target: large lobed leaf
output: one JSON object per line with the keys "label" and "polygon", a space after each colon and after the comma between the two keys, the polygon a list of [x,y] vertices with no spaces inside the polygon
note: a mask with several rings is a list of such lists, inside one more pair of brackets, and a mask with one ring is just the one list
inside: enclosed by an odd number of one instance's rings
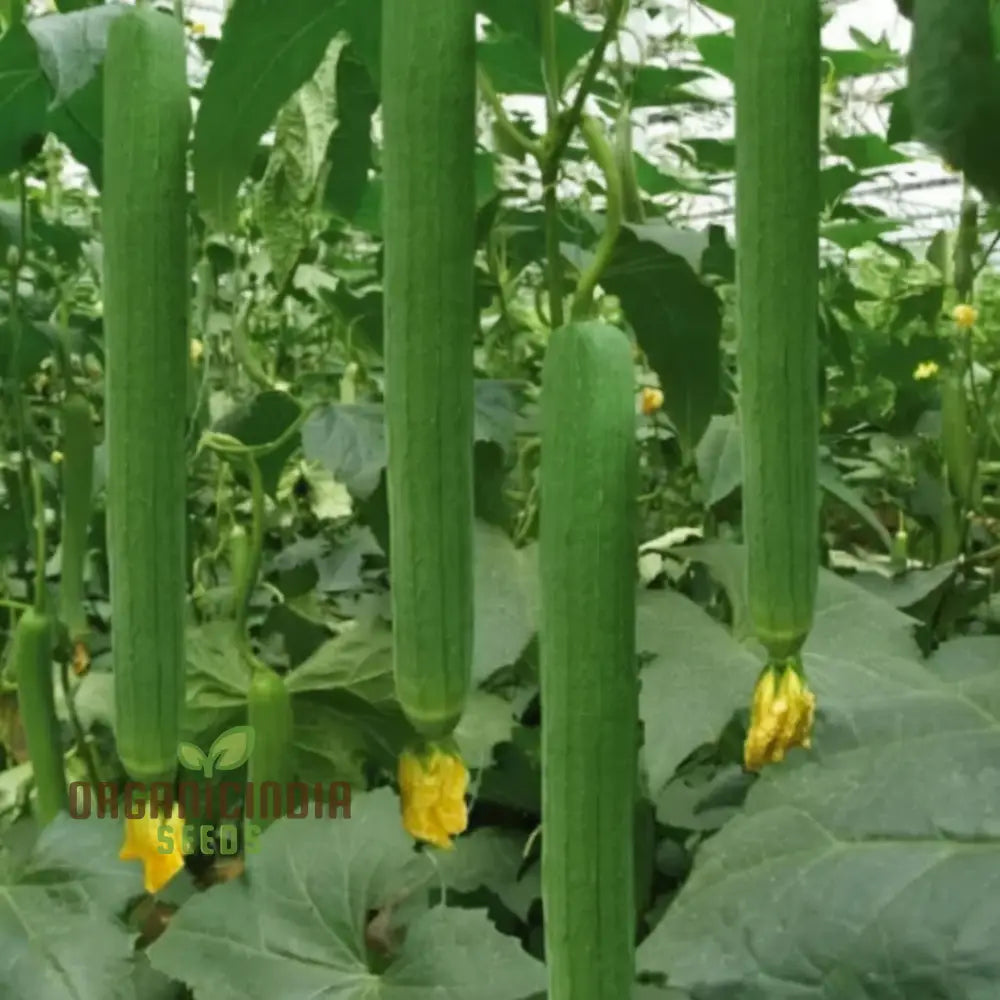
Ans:
{"label": "large lobed leaf", "polygon": [[401,828],[396,795],[385,789],[353,799],[350,818],[283,820],[274,825],[248,860],[246,880],[231,881],[189,901],[174,917],[165,933],[148,951],[154,968],[185,981],[197,994],[220,1000],[319,1000],[424,1000],[525,1000],[544,989],[544,967],[524,951],[515,939],[500,934],[482,911],[437,906],[423,909],[409,922],[402,943],[393,944],[385,971],[375,973],[369,960],[370,913],[406,899],[438,879],[430,860],[414,855],[411,841]]}
{"label": "large lobed leaf", "polygon": [[265,0],[236,0],[230,11],[205,85],[195,127],[193,155],[195,191],[201,213],[215,226],[224,230],[234,225],[237,190],[250,169],[261,137],[274,121],[281,106],[313,76],[335,34],[355,25],[355,9],[366,0],[303,0],[290,4],[275,4]]}
{"label": "large lobed leaf", "polygon": [[639,969],[663,974],[697,1000],[887,1000],[907,997],[983,1000],[995,997],[1000,971],[1000,671],[995,670],[996,641],[963,639],[944,645],[930,661],[922,662],[911,634],[912,621],[884,601],[842,579],[824,573],[815,628],[806,650],[806,667],[819,702],[814,752],[794,751],[784,763],[766,770],[749,794],[744,813],[725,826],[702,850],[689,881],[639,951]]}
{"label": "large lobed leaf", "polygon": [[129,1000],[135,996],[132,985],[133,951],[131,935],[117,917],[128,901],[142,893],[142,874],[138,865],[121,863],[117,856],[122,834],[121,823],[111,819],[74,819],[61,813],[42,833],[25,862],[17,865],[0,887],[0,995],[7,1000]]}

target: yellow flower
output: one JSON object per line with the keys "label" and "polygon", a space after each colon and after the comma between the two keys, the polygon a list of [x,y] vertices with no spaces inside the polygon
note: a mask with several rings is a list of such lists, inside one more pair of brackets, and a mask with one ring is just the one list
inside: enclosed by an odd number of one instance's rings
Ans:
{"label": "yellow flower", "polygon": [[[182,843],[184,822],[180,815],[180,804],[175,804],[171,817],[143,815],[140,819],[125,819],[125,839],[119,855],[121,860],[137,860],[142,862],[144,870],[144,885],[147,892],[156,893],[173,878],[184,866]],[[169,832],[169,839],[160,840],[161,825]],[[164,846],[171,848],[164,853]]]}
{"label": "yellow flower", "polygon": [[58,464],[62,462],[64,457],[62,452],[58,450],[54,450],[50,455],[50,459],[53,464]]}
{"label": "yellow flower", "polygon": [[91,661],[90,660],[87,644],[81,640],[77,640],[74,644],[73,648],[72,667],[75,675],[81,677],[89,671]]}
{"label": "yellow flower", "polygon": [[978,318],[978,312],[973,306],[966,304],[959,304],[952,310],[952,317],[957,326],[963,329],[971,328],[976,322]]}
{"label": "yellow flower", "polygon": [[765,764],[782,761],[787,751],[794,747],[810,748],[816,698],[805,683],[797,661],[789,660],[781,664],[769,664],[759,677],[755,690],[751,714],[751,721],[744,748],[744,765],[748,771],[759,771]]}
{"label": "yellow flower", "polygon": [[192,363],[197,363],[201,358],[204,351],[204,347],[202,341],[192,338],[190,342],[190,355]]}
{"label": "yellow flower", "polygon": [[406,750],[399,758],[398,778],[401,792],[403,826],[414,838],[425,841],[445,849],[453,847],[451,837],[463,832],[467,828],[468,816],[465,796],[468,784],[468,773],[459,755],[433,746],[428,752],[419,755]]}
{"label": "yellow flower", "polygon": [[644,387],[641,396],[641,410],[644,415],[649,415],[655,412],[661,408],[663,404],[664,398],[662,391],[656,388],[650,387]]}
{"label": "yellow flower", "polygon": [[929,361],[918,364],[913,373],[914,380],[924,380],[932,377],[938,374],[939,370],[939,365],[933,361]]}

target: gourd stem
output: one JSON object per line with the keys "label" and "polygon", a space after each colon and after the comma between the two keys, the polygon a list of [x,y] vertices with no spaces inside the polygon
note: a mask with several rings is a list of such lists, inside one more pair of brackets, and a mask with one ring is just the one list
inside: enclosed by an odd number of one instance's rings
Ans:
{"label": "gourd stem", "polygon": [[264,503],[264,495],[261,472],[258,464],[251,454],[243,457],[250,481],[252,510],[251,526],[248,538],[248,550],[243,576],[237,585],[235,615],[235,628],[241,644],[249,651],[249,637],[247,631],[247,622],[250,601],[259,573],[262,555]]}
{"label": "gourd stem", "polygon": [[557,329],[564,324],[564,309],[562,299],[562,263],[559,242],[558,198],[557,187],[561,159],[577,125],[581,120],[586,99],[592,89],[609,43],[616,34],[626,0],[611,0],[607,16],[597,43],[592,51],[580,79],[572,105],[565,113],[559,111],[559,89],[554,0],[540,0],[543,54],[543,74],[545,78],[547,99],[547,132],[542,144],[539,162],[542,176],[550,318],[552,328]]}
{"label": "gourd stem", "polygon": [[540,0],[542,56],[542,73],[545,87],[548,124],[549,128],[553,128],[557,120],[559,109],[560,83],[558,68],[555,9],[557,0]]}
{"label": "gourd stem", "polygon": [[546,270],[549,295],[549,317],[552,329],[557,329],[564,324],[564,312],[562,282],[562,261],[559,235],[559,209],[557,189],[558,175],[558,165],[554,167],[546,166],[542,173],[544,219],[546,251]]}
{"label": "gourd stem", "polygon": [[267,443],[258,445],[247,445],[235,438],[218,432],[206,431],[202,436],[199,448],[207,447],[220,454],[251,457],[255,459],[263,458],[277,450],[290,440],[301,428],[309,417],[324,404],[317,403],[302,409],[297,417],[278,437]]}
{"label": "gourd stem", "polygon": [[580,277],[573,303],[573,319],[584,319],[591,308],[593,294],[602,274],[611,260],[621,227],[622,213],[622,180],[616,164],[613,151],[596,119],[587,117],[582,121],[581,130],[589,152],[604,176],[606,195],[605,227],[592,259]]}
{"label": "gourd stem", "polygon": [[607,47],[616,36],[625,6],[625,0],[611,0],[605,21],[597,42],[582,73],[573,102],[569,110],[560,116],[553,131],[550,122],[550,134],[547,138],[547,159],[552,162],[559,162],[577,125],[581,120],[586,99],[592,91],[598,72],[603,64]]}
{"label": "gourd stem", "polygon": [[495,122],[505,135],[536,159],[540,159],[542,155],[542,146],[525,135],[515,126],[508,116],[501,100],[485,71],[480,66],[477,70],[477,77],[479,89],[494,115]]}
{"label": "gourd stem", "polygon": [[41,479],[36,466],[32,465],[31,470],[32,504],[34,516],[35,568],[34,595],[34,608],[40,614],[44,614],[46,601],[45,585],[46,552],[45,519],[44,500],[42,490]]}

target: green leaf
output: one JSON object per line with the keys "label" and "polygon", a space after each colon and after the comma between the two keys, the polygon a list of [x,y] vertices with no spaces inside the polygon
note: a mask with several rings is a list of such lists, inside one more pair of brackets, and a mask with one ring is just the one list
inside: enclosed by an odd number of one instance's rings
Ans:
{"label": "green leaf", "polygon": [[876,240],[881,236],[899,228],[901,224],[899,220],[877,219],[865,219],[861,220],[833,221],[824,223],[821,228],[821,236],[845,250],[850,250]]}
{"label": "green leaf", "polygon": [[498,933],[483,911],[438,906],[420,913],[406,928],[405,937],[381,973],[371,971],[365,933],[371,913],[425,885],[432,870],[428,863],[415,863],[411,840],[401,828],[397,796],[385,789],[352,798],[350,819],[279,820],[260,841],[259,851],[247,855],[247,879],[228,882],[189,900],[147,952],[154,967],[217,1000],[306,1000],[325,995],[350,1000],[407,1000],[424,996],[452,1000],[523,1000],[545,989],[544,966],[526,954],[516,940]]}
{"label": "green leaf", "polygon": [[706,430],[698,444],[695,455],[698,472],[705,494],[706,507],[713,507],[733,494],[742,485],[742,445],[739,428],[733,415],[719,416],[712,417]]}
{"label": "green leaf", "polygon": [[891,550],[892,540],[887,530],[870,506],[844,481],[836,467],[824,462],[819,467],[819,483],[821,488],[851,509],[869,525],[887,552]]}
{"label": "green leaf", "polygon": [[320,646],[311,656],[286,676],[286,686],[290,694],[295,695],[318,691],[346,691],[372,704],[380,704],[394,699],[392,675],[392,635],[390,626],[378,618],[353,623],[344,629],[341,634]]}
{"label": "green leaf", "polygon": [[710,194],[710,188],[706,181],[698,177],[685,176],[667,171],[663,166],[655,165],[640,154],[633,153],[637,181],[642,190],[653,196],[672,193]]}
{"label": "green leaf", "polygon": [[719,399],[721,383],[720,341],[722,318],[721,303],[715,291],[701,279],[684,258],[663,246],[652,234],[653,227],[646,226],[641,239],[627,229],[622,233],[600,285],[609,293],[617,296],[642,348],[659,378],[664,395],[664,410],[675,427],[684,450],[690,454],[707,427]]}
{"label": "green leaf", "polygon": [[693,39],[704,64],[721,75],[732,80],[734,75],[735,57],[734,36],[731,31],[700,35]]}
{"label": "green leaf", "polygon": [[[304,454],[307,460],[320,463],[358,499],[368,499],[378,487],[387,456],[383,405],[372,403],[358,404],[333,404],[314,410],[302,426],[301,437]],[[494,441],[507,450],[513,441],[516,411],[514,398],[509,386],[500,380],[476,379],[475,384],[475,441]]]}
{"label": "green leaf", "polygon": [[888,94],[883,98],[883,102],[889,104],[889,120],[886,137],[886,141],[890,144],[895,144],[912,141],[914,133],[911,110],[909,100],[908,89],[904,87]]}
{"label": "green leaf", "polygon": [[188,628],[186,640],[187,664],[186,705],[183,731],[189,742],[196,742],[206,734],[214,734],[237,719],[242,722],[245,715],[251,672],[233,641],[232,622],[216,621]]}
{"label": "green leaf", "polygon": [[475,682],[483,681],[497,670],[516,661],[534,634],[538,622],[534,613],[537,582],[537,567],[533,555],[516,549],[510,537],[501,529],[477,520],[475,524],[475,629],[472,672]]}
{"label": "green leaf", "polygon": [[32,19],[27,26],[38,47],[39,63],[52,88],[54,106],[62,106],[75,94],[90,84],[98,73],[103,63],[110,24],[126,10],[123,6],[113,4],[98,6],[70,13],[53,14]]}
{"label": "green leaf", "polygon": [[823,212],[833,209],[852,188],[867,178],[841,162],[826,168],[821,171],[820,180],[820,189],[821,199],[819,209]]}
{"label": "green leaf", "polygon": [[96,186],[101,186],[103,135],[103,64],[109,25],[125,9],[121,4],[87,5],[88,9],[31,19],[29,28],[38,46],[41,66],[55,95],[48,111],[47,128],[67,145],[74,157],[87,167]]}
{"label": "green leaf", "polygon": [[700,139],[685,139],[679,147],[680,151],[687,153],[689,159],[693,153],[695,165],[701,170],[709,174],[729,174],[735,170],[735,143],[733,139],[698,138]]}
{"label": "green leaf", "polygon": [[469,696],[464,713],[454,733],[464,762],[469,769],[481,770],[492,764],[494,747],[510,739],[515,723],[511,705],[505,698],[484,691],[474,690]]}
{"label": "green leaf", "polygon": [[[517,660],[536,631],[535,605],[536,568],[530,557],[515,548],[509,536],[501,529],[477,520],[475,524],[475,583],[476,625],[473,656],[473,676],[478,682]],[[290,693],[299,694],[309,691],[347,691],[373,704],[384,704],[393,700],[391,630],[387,624],[374,619],[346,629],[337,637],[325,643],[311,656],[288,675],[287,683]]]}
{"label": "green leaf", "polygon": [[902,55],[896,51],[884,36],[877,41],[870,39],[857,29],[852,28],[850,33],[857,47],[850,49],[825,49],[823,55],[833,63],[835,76],[841,80],[885,73],[902,67],[904,63]]}
{"label": "green leaf", "polygon": [[377,489],[386,460],[384,409],[381,404],[366,403],[362,404],[333,404],[313,411],[302,427],[301,433],[303,452],[307,460],[321,463],[335,479],[344,484],[355,498],[366,499]]}
{"label": "green leaf", "polygon": [[519,831],[494,827],[483,827],[457,839],[453,851],[440,855],[437,865],[449,888],[462,893],[469,893],[480,887],[490,888],[495,891],[516,880],[524,859],[528,836]]}
{"label": "green leaf", "polygon": [[129,901],[143,894],[141,868],[118,860],[122,834],[121,821],[106,819],[72,819],[64,812],[45,828],[27,860],[0,889],[0,938],[4,943],[2,982],[5,1000],[103,1000],[118,996],[120,983],[131,975],[133,946],[131,933],[115,916]]}
{"label": "green leaf", "polygon": [[343,46],[342,40],[335,39],[330,45],[311,79],[286,102],[277,118],[274,145],[257,193],[257,219],[270,257],[274,281],[279,288],[283,287],[297,263],[301,252],[312,236],[311,225],[316,188],[321,175],[326,147],[336,119],[335,85],[338,62]]}
{"label": "green leaf", "polygon": [[[541,24],[535,4],[512,3],[507,0],[477,0],[477,9],[488,17],[494,29],[478,47],[479,61],[488,74],[493,85],[500,93],[519,94],[545,94],[545,86],[541,70]],[[575,18],[557,11],[555,17],[558,74],[563,87],[571,70],[592,48],[598,37],[597,33],[587,29]]]}
{"label": "green leaf", "polygon": [[379,98],[375,83],[368,68],[351,43],[343,50],[338,61],[336,74],[337,120],[325,152],[328,169],[324,193],[326,207],[347,221],[352,221],[360,208],[362,197],[368,184],[369,172],[373,166],[372,118],[379,104]]}
{"label": "green leaf", "polygon": [[228,231],[236,222],[236,194],[253,161],[261,137],[272,124],[281,106],[313,76],[334,36],[349,25],[352,5],[364,0],[301,0],[294,4],[275,4],[265,0],[236,0],[231,7],[205,83],[194,132],[193,160],[196,196],[200,211],[215,228]]}
{"label": "green leaf", "polygon": [[708,75],[699,69],[652,66],[647,65],[634,68],[632,77],[631,104],[632,108],[657,107],[684,103],[709,104],[713,102],[686,89],[684,85],[702,80]]}
{"label": "green leaf", "polygon": [[[228,434],[248,446],[263,446],[274,442],[292,426],[301,414],[301,406],[291,395],[278,390],[270,390],[259,393],[247,402],[229,411],[211,428],[216,432]],[[293,433],[281,446],[257,459],[265,492],[272,496],[277,493],[282,473],[288,460],[300,445],[301,433]],[[246,479],[238,459],[235,464],[237,475],[242,481]]]}
{"label": "green leaf", "polygon": [[[986,1000],[1000,973],[1000,955],[994,946],[1000,926],[1000,898],[994,888],[1000,861],[1000,683],[992,647],[982,656],[946,644],[930,663],[921,661],[906,616],[849,583],[825,576],[825,600],[807,649],[806,670],[819,700],[814,752],[794,751],[783,765],[766,768],[747,798],[744,814],[730,821],[699,853],[692,876],[638,953],[639,969],[661,973],[696,996],[765,996],[772,1000],[797,1000],[805,996],[864,997],[868,1000],[939,996],[963,1000]],[[768,900],[768,920],[761,921],[761,900]]]}
{"label": "green leaf", "polygon": [[637,652],[642,658],[653,657],[641,670],[640,713],[644,725],[645,741],[643,752],[647,776],[654,799],[672,777],[678,765],[701,744],[715,742],[736,708],[749,701],[761,663],[701,608],[673,590],[645,590],[639,593],[637,609]]}
{"label": "green leaf", "polygon": [[103,65],[88,83],[71,95],[62,105],[49,109],[48,126],[52,133],[67,146],[74,157],[87,168],[96,187],[100,189],[102,182],[103,130]]}
{"label": "green leaf", "polygon": [[20,167],[40,151],[46,131],[46,115],[50,91],[41,67],[37,45],[25,24],[16,24],[0,38],[0,173],[5,174]]}
{"label": "green leaf", "polygon": [[869,133],[860,135],[842,136],[833,135],[827,138],[827,143],[832,153],[846,157],[857,170],[869,170],[896,165],[908,161],[908,157],[898,152],[881,136]]}
{"label": "green leaf", "polygon": [[12,323],[6,320],[0,324],[0,371],[7,373],[12,377],[24,380],[39,371],[43,362],[51,356],[53,344],[46,325],[22,320],[20,342],[17,346],[17,353],[15,358],[15,341]]}
{"label": "green leaf", "polygon": [[[358,710],[354,704],[347,705],[346,710],[313,696],[297,698],[293,701],[295,769],[297,779],[308,784],[327,784],[334,781],[348,781],[353,789],[366,787],[365,766],[378,752],[372,750],[373,736],[383,748],[382,762],[391,769],[398,748],[404,745],[410,730],[400,727],[399,735],[393,738],[389,732],[389,720],[375,713]],[[371,728],[366,724],[369,718],[372,722]]]}
{"label": "green leaf", "polygon": [[888,577],[880,573],[865,572],[856,574],[852,580],[870,592],[890,603],[899,610],[916,615],[917,607],[936,595],[940,595],[942,590],[949,585],[959,568],[957,562],[952,561],[924,570],[910,570],[898,576]]}

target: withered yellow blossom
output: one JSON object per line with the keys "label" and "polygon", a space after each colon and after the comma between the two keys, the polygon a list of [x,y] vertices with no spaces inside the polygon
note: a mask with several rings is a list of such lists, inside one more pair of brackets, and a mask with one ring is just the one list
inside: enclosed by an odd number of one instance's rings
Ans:
{"label": "withered yellow blossom", "polygon": [[405,829],[415,838],[445,849],[453,847],[451,838],[463,832],[467,828],[468,814],[465,798],[469,777],[465,765],[458,753],[435,745],[422,753],[407,751],[400,755],[398,773],[402,804],[402,818]]}
{"label": "withered yellow blossom", "polygon": [[958,327],[964,329],[968,329],[975,325],[978,318],[978,312],[975,307],[967,304],[960,304],[955,306],[952,312],[952,318]]}
{"label": "withered yellow blossom", "polygon": [[78,640],[74,643],[73,647],[72,668],[75,675],[82,678],[89,670],[91,662],[86,642]]}
{"label": "withered yellow blossom", "polygon": [[914,380],[925,380],[933,377],[939,373],[939,365],[933,361],[926,361],[918,364],[913,373]]}
{"label": "withered yellow blossom", "polygon": [[782,663],[769,664],[760,675],[755,690],[750,723],[744,747],[744,765],[748,771],[757,771],[767,764],[781,761],[789,749],[796,747],[810,748],[816,698],[806,685],[797,660],[789,660]]}
{"label": "withered yellow blossom", "polygon": [[664,398],[662,391],[653,387],[644,387],[641,396],[641,410],[644,415],[649,415],[655,412],[661,408],[663,404]]}
{"label": "withered yellow blossom", "polygon": [[[140,819],[125,819],[125,839],[119,855],[121,860],[139,860],[143,865],[145,890],[150,893],[156,893],[173,878],[184,866],[182,847],[184,821],[180,814],[180,805],[176,803],[169,819],[159,815],[149,815],[150,809]],[[169,831],[170,837],[160,838],[160,829],[164,825]],[[164,852],[164,846],[171,848]]]}

